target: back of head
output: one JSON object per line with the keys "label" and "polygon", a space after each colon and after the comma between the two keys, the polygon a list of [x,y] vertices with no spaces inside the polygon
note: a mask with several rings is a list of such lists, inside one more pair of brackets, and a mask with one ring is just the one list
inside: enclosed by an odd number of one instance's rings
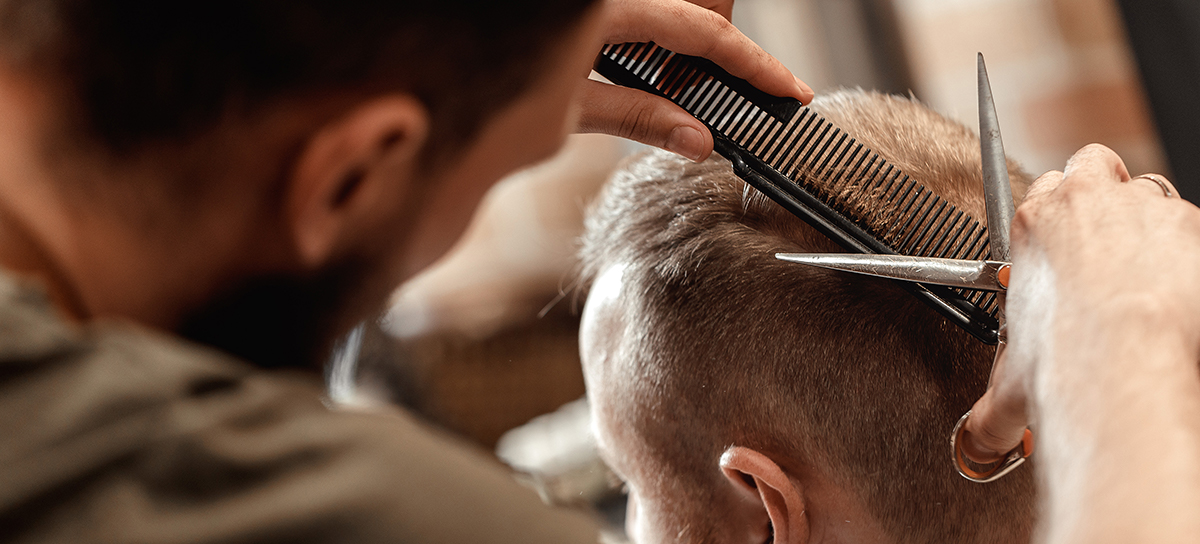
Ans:
{"label": "back of head", "polygon": [[149,0],[0,0],[0,61],[37,73],[62,86],[74,136],[120,156],[136,153],[151,144],[188,142],[227,118],[249,117],[266,104],[313,95],[397,91],[412,93],[427,105],[433,117],[430,156],[440,159],[470,139],[490,114],[518,95],[536,74],[555,39],[570,29],[593,0],[518,0],[514,2],[477,2],[461,0],[215,0],[199,2],[160,2]]}
{"label": "back of head", "polygon": [[[858,496],[887,532],[904,542],[1006,541],[1027,533],[1030,521],[1032,485],[1028,470],[986,487],[960,479],[949,462],[947,437],[953,424],[985,390],[993,351],[890,282],[795,265],[773,259],[776,252],[837,252],[839,247],[735,177],[723,159],[697,164],[657,151],[632,161],[611,180],[589,216],[583,247],[585,280],[593,280],[615,266],[622,268],[620,345],[601,362],[584,355],[594,409],[618,415],[650,453],[632,462],[653,463],[675,487],[681,513],[714,498],[708,491],[722,478],[715,461],[729,444],[748,446],[791,464],[823,471]],[[844,91],[819,97],[811,107],[914,178],[982,221],[984,217],[978,140],[969,130],[908,99],[858,91]],[[1018,197],[1031,178],[1010,164]],[[691,529],[703,535],[705,519],[695,519]]]}
{"label": "back of head", "polygon": [[[268,366],[302,364],[322,358],[329,340],[372,311],[396,282],[439,256],[470,216],[442,211],[437,202],[453,202],[466,211],[498,176],[552,151],[559,142],[572,86],[591,54],[598,0],[519,0],[500,2],[457,0],[0,0],[0,155],[7,157],[0,175],[4,228],[30,233],[26,242],[48,256],[20,272],[46,278],[79,316],[112,315],[177,332]],[[520,115],[537,104],[545,115]],[[503,136],[524,129],[521,139]]]}

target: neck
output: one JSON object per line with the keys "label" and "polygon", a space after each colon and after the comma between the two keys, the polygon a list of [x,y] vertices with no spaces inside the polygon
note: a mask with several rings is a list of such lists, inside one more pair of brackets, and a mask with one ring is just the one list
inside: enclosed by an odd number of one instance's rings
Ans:
{"label": "neck", "polygon": [[[209,213],[186,224],[148,221],[143,225],[129,218],[129,209],[112,202],[91,202],[88,206],[72,205],[72,198],[47,188],[61,185],[51,180],[39,185],[0,175],[0,266],[43,285],[52,301],[65,316],[81,321],[97,318],[122,319],[165,330],[175,330],[185,315],[226,284],[248,271],[264,255],[247,255],[237,233],[251,231],[238,219],[246,217],[242,210],[225,209],[223,213]],[[126,209],[123,214],[112,210]]]}
{"label": "neck", "polygon": [[[38,87],[32,79],[18,76],[0,63],[0,120],[0,164],[3,168],[0,172],[0,266],[43,285],[52,300],[64,314],[77,320],[89,317],[88,309],[64,263],[51,248],[44,234],[48,232],[66,232],[65,216],[59,206],[48,206],[54,199],[50,181],[44,174],[38,147],[42,134],[34,120],[49,110],[47,93]],[[30,222],[36,216],[38,223]]]}
{"label": "neck", "polygon": [[896,542],[896,538],[887,532],[853,489],[849,483],[831,476],[829,472],[793,466],[791,470],[792,476],[804,490],[809,506],[806,513],[810,524],[811,543],[853,543],[860,542],[883,543]]}
{"label": "neck", "polygon": [[84,320],[90,317],[90,313],[75,285],[60,263],[47,251],[42,241],[38,240],[32,231],[8,210],[0,207],[0,266],[26,279],[32,280],[42,285],[53,303],[65,317],[78,321]]}
{"label": "neck", "polygon": [[[145,264],[156,262],[165,264],[169,257],[149,258],[144,249],[113,224],[71,209],[59,198],[46,198],[48,193],[29,190],[24,183],[19,187],[0,187],[0,266],[42,285],[52,301],[65,316],[78,321],[101,317],[122,318],[161,328],[172,326],[172,301],[178,300],[179,296],[164,296],[172,292],[166,284],[169,276],[162,265],[158,266],[160,273],[156,274]],[[196,280],[202,279],[201,271],[197,270]]]}

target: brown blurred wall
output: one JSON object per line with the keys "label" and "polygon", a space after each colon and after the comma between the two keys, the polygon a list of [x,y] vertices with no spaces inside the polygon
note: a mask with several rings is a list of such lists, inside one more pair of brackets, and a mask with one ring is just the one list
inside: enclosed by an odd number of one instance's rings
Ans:
{"label": "brown blurred wall", "polygon": [[[1076,149],[1096,141],[1116,149],[1126,160],[1132,173],[1166,171],[1166,165],[1114,0],[739,0],[739,26],[820,91],[841,86],[859,86],[904,92],[905,82],[918,99],[972,127],[977,127],[975,52],[985,53],[1008,153],[1035,173],[1061,168]],[[903,51],[904,66],[895,69],[896,60],[887,60],[887,51]],[[894,37],[886,25],[879,31],[878,20],[895,22]]]}

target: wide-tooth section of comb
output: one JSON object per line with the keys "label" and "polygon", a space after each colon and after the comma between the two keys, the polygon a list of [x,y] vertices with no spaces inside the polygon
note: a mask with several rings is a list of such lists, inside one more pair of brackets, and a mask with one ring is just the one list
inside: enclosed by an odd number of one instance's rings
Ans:
{"label": "wide-tooth section of comb", "polygon": [[[596,70],[616,84],[636,88],[667,98],[706,124],[712,131],[718,152],[732,161],[736,173],[753,186],[852,251],[980,260],[988,252],[986,228],[974,219],[799,102],[766,94],[704,59],[677,54],[650,42],[606,45],[596,62]],[[985,342],[996,343],[997,303],[994,293],[919,285],[912,287],[913,292],[930,303],[943,314]]]}

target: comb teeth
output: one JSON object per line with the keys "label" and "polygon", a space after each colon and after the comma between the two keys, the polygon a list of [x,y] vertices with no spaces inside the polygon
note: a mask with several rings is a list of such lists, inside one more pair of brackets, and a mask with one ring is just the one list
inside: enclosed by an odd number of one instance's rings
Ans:
{"label": "comb teeth", "polygon": [[[827,234],[851,248],[884,253],[977,260],[987,253],[987,230],[977,220],[934,193],[798,101],[769,96],[704,59],[677,54],[650,42],[606,45],[595,68],[613,82],[666,97],[706,124],[717,141],[732,144],[717,150],[743,168],[757,170],[758,176],[740,170],[737,174],[792,211],[817,225],[831,219],[826,212],[807,210],[795,201],[818,200],[810,207],[823,207],[841,216],[832,218],[839,225],[843,220],[853,225]],[[985,341],[995,342],[996,296],[982,291],[944,289],[953,307],[967,302],[993,321],[977,323],[978,316],[966,318],[952,316],[935,301],[935,307]],[[764,187],[764,183],[774,183],[776,192]]]}

